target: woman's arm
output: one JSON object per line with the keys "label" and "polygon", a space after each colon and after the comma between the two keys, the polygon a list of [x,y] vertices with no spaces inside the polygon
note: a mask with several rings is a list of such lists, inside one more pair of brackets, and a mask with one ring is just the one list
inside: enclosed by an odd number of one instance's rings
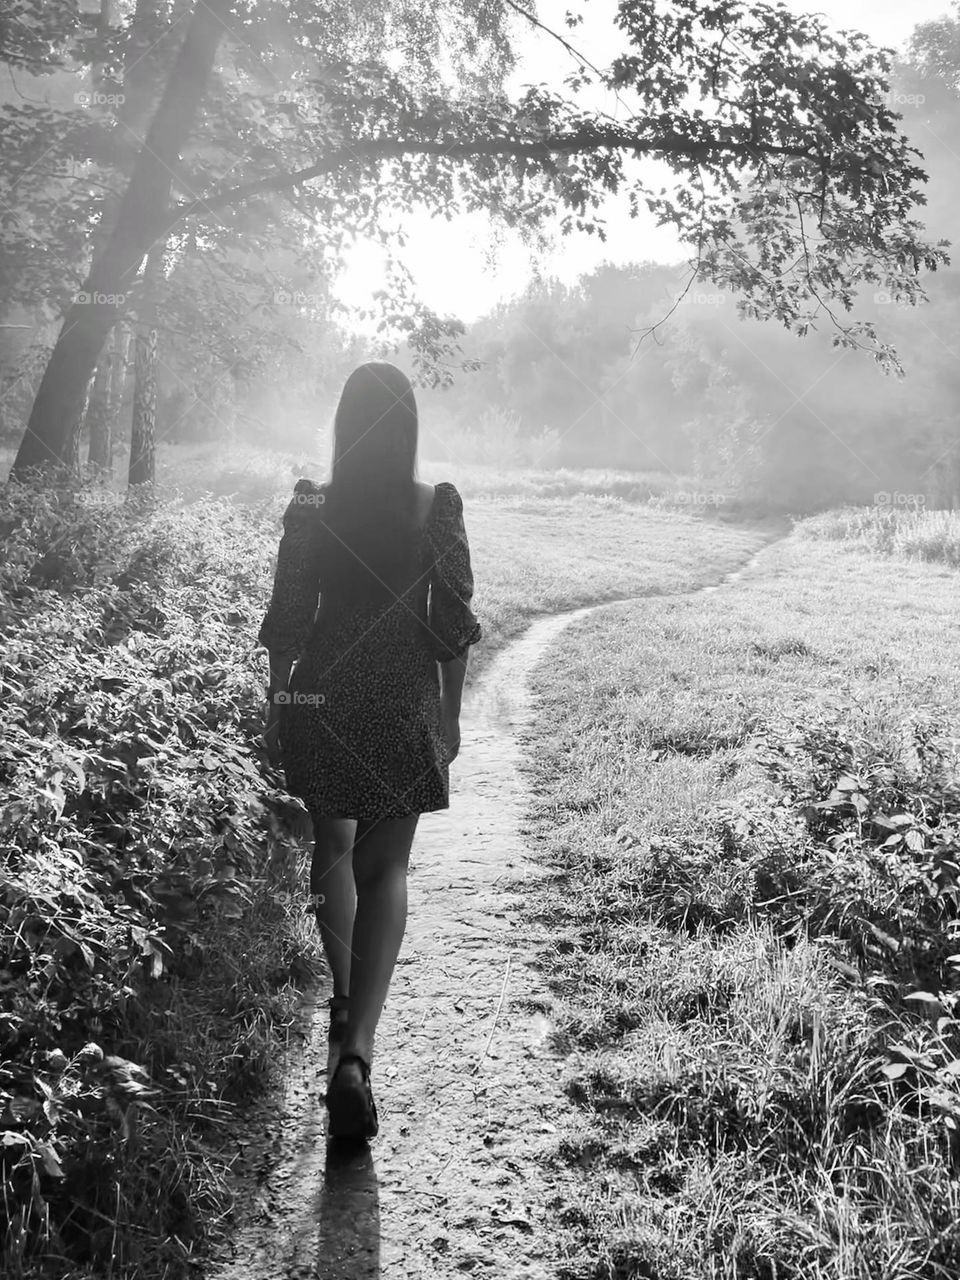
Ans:
{"label": "woman's arm", "polygon": [[294,496],[283,515],[283,534],[280,541],[270,604],[258,634],[259,641],[268,651],[270,673],[267,694],[267,709],[264,742],[270,762],[275,765],[280,764],[279,743],[279,716],[282,703],[276,697],[287,690],[292,666],[302,651],[312,629],[318,605],[320,557],[316,535],[316,498],[322,488],[302,478],[295,487]]}
{"label": "woman's arm", "polygon": [[280,766],[279,730],[281,702],[275,696],[287,689],[294,660],[290,657],[285,657],[271,650],[269,654],[269,665],[270,673],[267,691],[267,709],[263,740],[269,762],[275,767]]}
{"label": "woman's arm", "polygon": [[467,667],[469,647],[461,656],[439,664],[440,668],[440,697],[442,730],[447,746],[447,764],[451,763],[458,755],[460,746],[460,730],[459,721],[462,693]]}
{"label": "woman's arm", "polygon": [[461,707],[462,694],[467,668],[469,649],[466,649],[461,656],[440,664],[440,695],[443,706],[455,715],[459,715]]}
{"label": "woman's arm", "polygon": [[291,656],[284,656],[271,649],[268,653],[269,661],[269,681],[267,693],[269,699],[273,701],[276,693],[287,689],[294,660]]}

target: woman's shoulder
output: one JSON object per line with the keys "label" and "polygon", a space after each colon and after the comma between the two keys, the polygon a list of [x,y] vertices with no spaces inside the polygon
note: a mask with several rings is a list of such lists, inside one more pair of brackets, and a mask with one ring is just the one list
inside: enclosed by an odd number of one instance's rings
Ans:
{"label": "woman's shoulder", "polygon": [[446,511],[462,509],[462,499],[458,489],[452,481],[438,481],[435,486],[435,504],[441,509]]}
{"label": "woman's shoulder", "polygon": [[295,484],[293,494],[284,513],[284,525],[315,522],[318,516],[322,514],[323,505],[326,499],[327,485],[302,476]]}
{"label": "woman's shoulder", "polygon": [[326,491],[328,487],[328,482],[318,482],[306,477],[301,477],[296,483],[294,490],[294,495],[314,495],[322,493]]}

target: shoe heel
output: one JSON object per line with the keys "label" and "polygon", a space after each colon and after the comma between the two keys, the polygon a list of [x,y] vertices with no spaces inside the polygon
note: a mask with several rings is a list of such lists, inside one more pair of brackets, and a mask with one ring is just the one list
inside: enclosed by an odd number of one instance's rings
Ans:
{"label": "shoe heel", "polygon": [[[379,1127],[376,1109],[369,1083],[369,1069],[359,1055],[347,1055],[347,1059],[340,1059],[327,1091],[326,1101],[328,1113],[328,1135],[335,1138],[368,1138],[376,1136]],[[354,1058],[361,1064],[362,1080],[357,1086],[339,1082],[339,1070],[342,1062]]]}

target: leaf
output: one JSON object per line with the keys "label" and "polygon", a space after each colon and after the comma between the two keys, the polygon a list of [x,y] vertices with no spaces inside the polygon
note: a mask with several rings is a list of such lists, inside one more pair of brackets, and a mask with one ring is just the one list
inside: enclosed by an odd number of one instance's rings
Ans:
{"label": "leaf", "polygon": [[43,1143],[36,1149],[41,1158],[45,1171],[51,1176],[60,1178],[64,1176],[63,1170],[56,1152],[49,1143]]}
{"label": "leaf", "polygon": [[835,957],[828,957],[828,962],[839,972],[853,981],[858,981],[862,978],[859,969],[852,965]]}
{"label": "leaf", "polygon": [[871,922],[867,922],[867,927],[878,941],[894,953],[898,952],[902,946],[902,942],[891,935],[887,933]]}
{"label": "leaf", "polygon": [[909,993],[904,996],[904,1000],[931,1003],[940,1005],[941,1001],[937,996],[929,992],[923,991]]}
{"label": "leaf", "polygon": [[882,1073],[889,1079],[893,1080],[901,1078],[910,1068],[910,1064],[903,1062],[885,1063],[881,1068]]}
{"label": "leaf", "polygon": [[960,1099],[950,1090],[939,1086],[922,1089],[922,1096],[929,1103],[943,1112],[955,1116],[960,1115]]}
{"label": "leaf", "polygon": [[68,756],[64,755],[59,757],[63,764],[73,775],[77,779],[79,790],[84,792],[86,785],[86,777],[84,771],[78,762]]}

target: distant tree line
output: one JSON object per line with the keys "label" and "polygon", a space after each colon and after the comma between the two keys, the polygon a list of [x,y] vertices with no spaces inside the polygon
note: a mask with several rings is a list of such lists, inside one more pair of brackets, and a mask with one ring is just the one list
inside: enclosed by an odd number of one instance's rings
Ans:
{"label": "distant tree line", "polygon": [[[960,280],[954,266],[939,270],[925,281],[927,301],[913,307],[895,292],[868,283],[860,291],[855,306],[897,350],[904,376],[885,371],[861,352],[836,347],[824,323],[804,337],[753,318],[738,319],[734,294],[697,281],[684,293],[689,267],[640,262],[627,266],[605,263],[570,286],[553,279],[537,279],[518,297],[469,326],[462,346],[481,368],[457,379],[452,388],[423,395],[439,452],[454,446],[483,459],[636,468],[698,476],[704,483],[730,485],[778,507],[810,510],[846,501],[912,501],[930,506],[960,506]],[[923,152],[928,179],[924,223],[931,237],[952,233],[960,184],[952,140],[960,135],[960,21],[949,17],[919,26],[897,68],[890,95],[912,143]]]}

